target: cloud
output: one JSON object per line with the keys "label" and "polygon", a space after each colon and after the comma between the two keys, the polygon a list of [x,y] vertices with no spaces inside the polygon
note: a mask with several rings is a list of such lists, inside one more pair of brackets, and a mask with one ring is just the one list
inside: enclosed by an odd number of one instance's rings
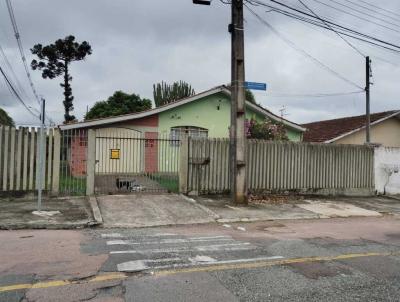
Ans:
{"label": "cloud", "polygon": [[[87,107],[113,94],[116,89],[137,94],[152,99],[152,84],[161,81],[187,80],[198,92],[230,81],[230,37],[226,28],[230,20],[230,8],[215,0],[210,7],[193,5],[190,0],[115,1],[97,0],[34,0],[14,0],[13,5],[28,62],[33,58],[28,49],[36,43],[46,44],[70,34],[75,35],[78,41],[87,40],[92,46],[94,53],[82,62],[72,63],[71,68],[73,94],[75,98],[75,115],[82,119]],[[362,114],[365,109],[363,95],[323,98],[275,98],[269,95],[280,93],[307,94],[353,91],[357,89],[318,66],[309,58],[289,46],[251,15],[246,12],[246,76],[248,80],[268,83],[268,93],[256,93],[257,101],[275,112],[284,104],[289,114],[288,118],[296,122],[305,122],[354,114]],[[364,80],[364,59],[334,34],[298,22],[273,13],[265,13],[263,8],[255,7],[258,13],[267,19],[279,32],[301,48],[347,78],[363,87]],[[374,84],[372,91],[372,111],[399,108],[397,99],[400,68],[380,61],[376,56],[399,64],[399,57],[354,41],[357,46],[373,58]],[[7,13],[4,1],[0,3],[0,43],[29,96],[31,95]],[[43,80],[39,72],[31,71],[37,90],[46,98],[48,111],[54,120],[61,122],[63,118],[62,89],[59,84],[63,79]],[[386,39],[399,39],[396,33],[319,6],[313,1],[306,2],[323,15],[373,34],[381,35]],[[35,122],[11,96],[3,83],[0,83],[0,104],[18,121]],[[380,5],[393,9],[399,9],[399,3],[394,0],[385,0]],[[27,98],[32,107],[37,105]],[[1,67],[5,63],[0,57]]]}

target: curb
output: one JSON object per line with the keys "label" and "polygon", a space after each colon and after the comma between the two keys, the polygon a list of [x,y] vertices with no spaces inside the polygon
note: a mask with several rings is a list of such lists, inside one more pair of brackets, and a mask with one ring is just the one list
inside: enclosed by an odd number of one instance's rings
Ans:
{"label": "curb", "polygon": [[217,214],[208,208],[200,204],[195,200],[183,194],[179,194],[182,198],[188,202],[193,204],[204,211],[210,215],[216,220],[220,219],[221,217]]}
{"label": "curb", "polygon": [[91,208],[95,222],[90,225],[102,225],[103,223],[103,219],[98,204],[96,197],[92,196],[90,197],[89,198],[89,204]]}
{"label": "curb", "polygon": [[79,229],[83,229],[89,227],[90,227],[91,223],[90,221],[85,221],[87,222],[77,223],[72,223],[50,224],[43,223],[23,224],[24,223],[17,224],[0,224],[0,230],[16,230],[35,229],[39,229],[60,230]]}
{"label": "curb", "polygon": [[383,195],[381,196],[389,199],[396,200],[400,201],[400,196],[390,195]]}

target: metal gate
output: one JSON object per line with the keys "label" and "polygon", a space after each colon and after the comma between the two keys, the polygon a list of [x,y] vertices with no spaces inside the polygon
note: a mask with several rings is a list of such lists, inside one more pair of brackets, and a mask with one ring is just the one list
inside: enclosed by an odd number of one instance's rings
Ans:
{"label": "metal gate", "polygon": [[179,189],[179,161],[180,141],[176,139],[171,139],[156,132],[139,132],[135,130],[123,128],[107,128],[96,130],[96,156],[95,179],[95,194],[123,194],[145,192],[153,192],[157,193],[168,192],[177,192]]}

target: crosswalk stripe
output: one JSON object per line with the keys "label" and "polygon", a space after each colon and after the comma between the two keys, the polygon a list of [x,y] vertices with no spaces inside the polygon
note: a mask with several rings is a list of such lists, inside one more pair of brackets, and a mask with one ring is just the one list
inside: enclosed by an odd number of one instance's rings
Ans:
{"label": "crosswalk stripe", "polygon": [[156,261],[152,259],[130,261],[117,264],[118,271],[123,272],[134,272],[147,270],[151,269],[153,270],[181,268],[187,268],[196,266],[217,265],[226,264],[245,263],[249,263],[262,261],[282,259],[285,257],[279,256],[271,256],[269,257],[247,258],[242,259],[226,260],[216,260],[210,257],[210,261],[196,261],[195,258],[189,258],[190,262],[188,263],[178,263],[166,265],[150,266],[149,263],[166,262],[166,259],[170,261],[173,259],[184,260],[179,258],[159,259]]}
{"label": "crosswalk stripe", "polygon": [[107,233],[105,234],[101,234],[101,237],[104,238],[122,238],[122,235],[119,233]]}
{"label": "crosswalk stripe", "polygon": [[[154,234],[147,234],[142,236],[138,235],[137,237],[142,238],[151,237],[149,238],[158,237],[165,237],[178,236],[178,234],[170,233],[156,233]],[[104,233],[100,235],[103,238],[122,238],[126,237],[119,233]]]}
{"label": "crosswalk stripe", "polygon": [[253,249],[257,248],[249,243],[245,242],[243,243],[221,244],[190,247],[179,247],[175,248],[155,249],[136,250],[114,251],[110,251],[110,254],[136,254],[157,253],[172,253],[192,251],[230,251],[234,250]]}
{"label": "crosswalk stripe", "polygon": [[115,240],[107,241],[106,244],[109,245],[143,245],[162,244],[168,244],[189,243],[203,242],[222,241],[234,241],[234,239],[230,238],[220,238],[216,239],[210,238],[199,239],[195,238],[191,238],[187,239],[165,239],[157,241],[153,240],[154,241],[145,241],[139,242],[131,240]]}
{"label": "crosswalk stripe", "polygon": [[221,260],[206,262],[195,262],[180,264],[176,264],[159,266],[151,267],[151,268],[155,270],[171,268],[180,268],[197,266],[214,265],[228,264],[243,263],[249,263],[261,261],[271,260],[284,259],[284,257],[282,256],[271,256],[269,257],[247,258],[242,259],[226,260]]}

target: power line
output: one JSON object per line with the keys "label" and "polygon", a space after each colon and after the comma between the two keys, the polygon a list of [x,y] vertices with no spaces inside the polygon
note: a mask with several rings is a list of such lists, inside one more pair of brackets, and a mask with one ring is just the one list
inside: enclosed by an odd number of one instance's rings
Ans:
{"label": "power line", "polygon": [[292,48],[298,52],[305,56],[324,69],[330,73],[338,78],[359,89],[363,90],[365,88],[363,88],[354,82],[348,79],[337,72],[316,58],[311,55],[301,48],[297,46],[294,42],[285,37],[270,24],[249,7],[246,3],[245,6],[261,23],[262,23],[266,26],[274,33],[283,41]]}
{"label": "power line", "polygon": [[0,72],[3,76],[6,82],[8,88],[11,89],[12,93],[13,94],[14,94],[19,102],[26,108],[28,112],[34,116],[34,117],[39,118],[39,116],[35,115],[22,99],[8,78],[6,74],[0,65]]}
{"label": "power line", "polygon": [[15,81],[18,87],[20,92],[22,93],[27,97],[26,91],[24,89],[18,78],[5,53],[3,49],[0,44],[0,52],[6,65],[12,74]]}
{"label": "power line", "polygon": [[[378,38],[370,35],[365,34],[353,29],[344,26],[328,20],[325,17],[324,21],[334,27],[335,27],[338,32],[339,29],[341,34],[378,47],[398,53],[399,51],[395,49],[391,48],[392,47],[396,48],[400,50],[400,46],[395,44]],[[330,28],[320,22],[315,16],[310,14],[306,12],[283,3],[275,0],[268,0],[276,4],[282,6],[292,11],[297,12],[293,13],[289,11],[281,9],[256,0],[252,0],[251,3],[255,3],[261,5],[270,9],[270,11],[276,12],[303,22],[311,24],[328,30],[332,30]],[[298,13],[305,16],[301,16],[297,14]]]}
{"label": "power line", "polygon": [[[31,76],[28,65],[27,64],[25,55],[20,35],[17,24],[12,5],[11,0],[6,0],[6,2],[10,18],[15,36],[17,41],[18,47],[20,54],[25,70],[30,86],[35,98],[39,105],[41,104],[40,98],[38,95],[33,82]],[[55,124],[52,120],[51,118],[46,117],[50,124]]]}
{"label": "power line", "polygon": [[[328,4],[318,0],[311,0],[318,3],[324,6],[328,7],[332,9],[343,13],[357,18],[367,22],[381,27],[392,31],[395,32],[400,33],[400,30],[395,29],[391,27],[384,25],[380,23],[375,22],[371,20],[360,16],[342,9]],[[390,24],[400,28],[400,26],[395,24],[389,23],[391,22],[385,22]]]}
{"label": "power line", "polygon": [[330,25],[321,18],[309,7],[301,0],[297,0],[308,10],[316,17],[328,27],[333,31],[347,44],[359,54],[363,57],[365,57],[365,55],[356,47],[346,39],[337,31]]}
{"label": "power line", "polygon": [[400,19],[382,13],[377,10],[371,8],[360,4],[355,3],[354,1],[348,0],[341,0],[353,5],[369,11],[383,16],[398,22],[400,22]]}
{"label": "power line", "polygon": [[[341,30],[336,29],[336,31],[343,35],[371,45],[377,47],[399,54],[400,54],[400,46],[395,45],[388,42],[379,42],[382,40],[363,34],[359,34],[357,37],[357,34],[352,34],[353,30],[348,30],[345,28]],[[314,20],[294,14],[287,11],[278,9],[274,9],[274,11],[281,14],[306,23],[328,30],[332,31],[332,29]],[[393,48],[386,46],[384,46],[388,44],[393,46]],[[378,43],[373,42],[369,40],[377,41]],[[364,36],[367,38],[359,38]],[[378,44],[380,43],[385,44],[385,45]],[[333,23],[329,21],[325,22]],[[336,27],[342,27],[334,25]],[[398,48],[398,50],[394,49],[394,48]]]}
{"label": "power line", "polygon": [[366,4],[370,6],[386,12],[400,17],[400,14],[386,9],[373,4],[363,0],[356,0],[362,3]]}
{"label": "power line", "polygon": [[271,97],[288,98],[301,98],[305,97],[310,98],[330,97],[343,96],[358,94],[365,93],[365,91],[363,90],[359,90],[359,91],[332,93],[325,93],[305,94],[292,94],[278,93],[274,94],[274,93],[266,95]]}
{"label": "power line", "polygon": [[17,25],[13,9],[11,2],[11,0],[6,0],[8,10],[13,29],[17,42],[20,54],[26,73],[32,91],[38,103],[40,104],[40,99],[36,91],[35,87],[31,78],[31,75],[27,64],[25,55]]}

